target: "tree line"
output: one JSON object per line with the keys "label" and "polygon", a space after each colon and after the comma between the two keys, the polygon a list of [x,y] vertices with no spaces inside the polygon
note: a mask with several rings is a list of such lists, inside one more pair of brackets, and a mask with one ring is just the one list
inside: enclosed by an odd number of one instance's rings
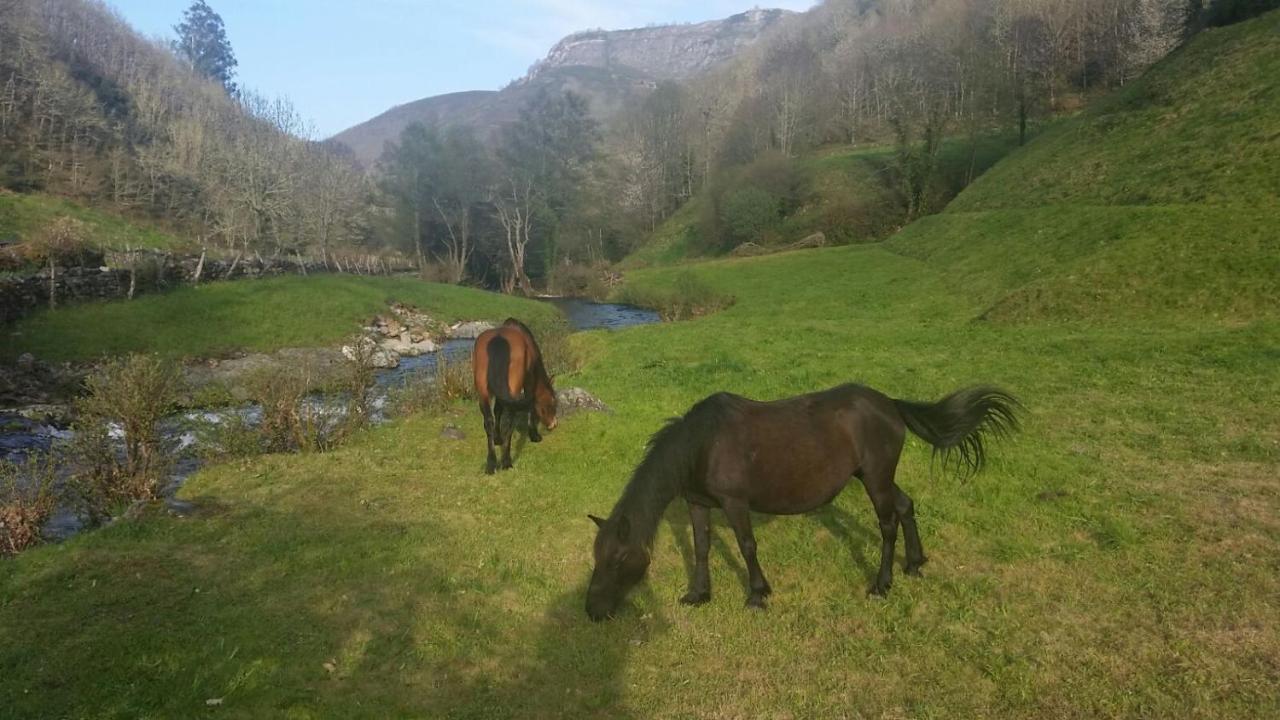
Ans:
{"label": "tree line", "polygon": [[273,100],[234,86],[235,61],[219,17],[201,0],[194,3],[176,29],[179,38],[171,43],[144,39],[103,3],[92,0],[0,0],[0,186],[19,191],[44,191],[164,221],[204,245],[237,254],[286,255],[309,253],[327,259],[335,249],[375,245],[369,183],[352,159],[338,149],[312,140],[313,131],[287,100]]}
{"label": "tree line", "polygon": [[886,180],[900,199],[903,222],[929,210],[943,140],[1004,130],[1024,139],[1040,119],[1079,108],[1092,95],[1124,85],[1176,46],[1192,30],[1197,12],[1186,0],[828,0],[809,12],[791,17],[733,61],[685,84],[663,83],[604,128],[592,128],[574,95],[540,96],[491,149],[458,128],[413,127],[383,155],[384,187],[396,200],[394,215],[423,258],[438,257],[450,281],[492,274],[503,289],[527,288],[529,273],[548,277],[563,260],[585,263],[622,258],[694,195],[710,189],[720,203],[719,186],[745,174],[757,179],[751,189],[723,196],[721,232],[727,239],[800,202],[791,160],[826,145],[887,145],[896,149]]}
{"label": "tree line", "polygon": [[350,249],[399,252],[436,279],[530,293],[569,266],[617,261],[641,245],[671,215],[700,193],[710,198],[712,251],[756,234],[761,225],[804,204],[794,158],[825,145],[880,145],[894,148],[882,178],[897,199],[896,219],[850,218],[850,223],[886,227],[932,210],[942,141],[1004,131],[1024,140],[1040,119],[1077,109],[1093,95],[1128,83],[1194,31],[1250,17],[1280,4],[1280,0],[831,0],[783,22],[732,61],[686,83],[663,83],[630,104],[605,128],[594,122],[584,97],[548,88],[534,95],[517,119],[490,138],[459,126],[414,125],[386,149],[375,171],[366,174],[341,147],[320,142],[288,101],[267,99],[235,84],[236,62],[217,13],[202,0],[192,3],[168,43],[143,39],[97,0],[0,0],[0,185],[17,190],[43,190],[160,218],[194,235],[202,244],[240,254],[329,256]]}

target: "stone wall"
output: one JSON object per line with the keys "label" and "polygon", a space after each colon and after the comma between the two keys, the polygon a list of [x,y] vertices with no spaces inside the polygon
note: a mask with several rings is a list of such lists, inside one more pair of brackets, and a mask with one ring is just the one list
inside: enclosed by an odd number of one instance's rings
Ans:
{"label": "stone wall", "polygon": [[[133,265],[135,276],[135,295],[165,290],[194,282],[199,268],[199,282],[250,279],[285,275],[336,272],[336,267],[328,268],[323,263],[282,258],[262,259],[256,257],[227,260],[205,258],[202,268],[199,257],[174,256],[151,252],[138,252],[131,256],[115,255],[108,259],[116,267],[55,267],[54,295],[58,306],[86,301],[120,299],[128,296],[131,272],[128,267]],[[45,268],[34,274],[0,277],[0,324],[10,323],[41,307],[48,307],[50,303],[49,269]],[[374,263],[358,269],[362,274],[388,274],[412,269],[370,261]]]}

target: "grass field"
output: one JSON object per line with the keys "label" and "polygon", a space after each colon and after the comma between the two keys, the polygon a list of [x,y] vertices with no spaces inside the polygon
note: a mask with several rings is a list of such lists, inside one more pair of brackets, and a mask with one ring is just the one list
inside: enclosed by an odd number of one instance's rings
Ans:
{"label": "grass field", "polygon": [[182,244],[178,238],[167,232],[145,223],[128,220],[117,215],[95,210],[62,198],[40,194],[22,194],[0,193],[0,239],[25,239],[37,233],[56,218],[67,216],[84,223],[87,230],[87,240],[98,246],[119,250],[129,247],[158,249],[177,248]]}
{"label": "grass field", "polygon": [[[703,264],[694,271],[739,300],[732,308],[696,321],[577,336],[587,368],[559,383],[585,386],[614,407],[614,415],[570,416],[543,444],[524,448],[512,472],[486,478],[478,413],[461,406],[455,418],[421,417],[370,432],[330,455],[268,457],[202,471],[181,493],[202,508],[192,519],[152,515],[0,563],[0,696],[14,716],[167,717],[198,715],[312,717],[1273,717],[1280,709],[1278,464],[1280,324],[1274,318],[1228,325],[1120,321],[1005,325],[971,320],[981,308],[924,264],[872,245]],[[776,596],[764,614],[745,610],[741,562],[719,517],[712,557],[714,601],[699,610],[679,606],[690,550],[684,509],[673,505],[656,541],[651,577],[616,621],[591,625],[582,610],[593,529],[585,514],[607,512],[659,422],[715,389],[776,398],[855,379],[900,397],[933,398],[966,383],[997,382],[1020,394],[1030,410],[1021,436],[994,448],[990,470],[964,485],[932,475],[923,443],[909,442],[899,479],[916,500],[929,563],[921,580],[900,575],[887,601],[864,596],[878,549],[870,505],[855,484],[829,509],[807,517],[761,519],[757,540]],[[438,437],[444,422],[460,422],[469,436],[460,443]],[[664,282],[663,271],[633,272],[631,283]]]}
{"label": "grass field", "polygon": [[26,351],[50,361],[85,360],[128,352],[156,352],[174,357],[214,356],[237,350],[264,352],[286,347],[314,347],[337,344],[359,330],[374,314],[386,313],[389,301],[411,303],[442,321],[485,319],[496,321],[514,313],[546,320],[556,312],[545,304],[454,286],[426,283],[413,278],[359,277],[347,275],[322,275],[311,277],[292,276],[260,280],[211,283],[196,287],[186,286],[164,294],[142,296],[134,300],[84,304],[36,314],[5,330],[10,334],[3,355],[14,356]]}
{"label": "grass field", "polygon": [[[487,478],[479,413],[466,406],[369,430],[333,453],[264,457],[205,469],[181,491],[199,510],[183,519],[157,511],[0,564],[0,714],[16,717],[879,718],[1274,718],[1280,715],[1280,320],[1276,307],[1276,210],[1264,166],[1274,147],[1273,74],[1236,84],[1238,63],[1270,67],[1280,12],[1200,38],[1094,114],[1086,113],[1003,160],[941,214],[914,224],[889,242],[627,272],[633,288],[670,288],[686,272],[736,303],[699,320],[573,336],[583,369],[556,382],[588,388],[615,412],[567,417],[542,444],[519,450],[515,470]],[[693,555],[684,508],[671,507],[656,539],[651,574],[616,620],[592,625],[583,608],[594,528],[586,513],[606,514],[660,423],[715,390],[773,399],[859,380],[899,398],[932,399],[967,383],[999,383],[1027,404],[1023,433],[993,447],[986,472],[963,484],[931,471],[928,448],[910,439],[897,478],[914,499],[929,563],[919,579],[899,575],[887,600],[866,597],[879,545],[870,505],[857,485],[811,516],[757,519],[760,558],[775,592],[765,613],[744,609],[744,567],[718,513],[712,555],[713,602],[696,610],[679,605]],[[154,305],[94,306],[31,319],[19,339],[72,355],[163,344],[196,354],[228,343],[181,339],[237,337],[239,346],[332,336],[386,300],[393,285],[318,285],[315,277],[305,287],[247,283]],[[447,314],[488,316],[481,295],[414,285],[424,295],[401,298]],[[1183,166],[1163,156],[1158,139],[1190,133],[1201,112],[1216,127]],[[1219,112],[1237,112],[1257,141],[1241,145]],[[1259,182],[1231,201],[1229,171]],[[133,322],[149,330],[118,330],[135,345],[112,346],[109,328]],[[440,437],[449,422],[467,430],[462,442]],[[1152,185],[1144,201],[1123,188],[1140,181]],[[1138,99],[1176,96],[1189,102],[1154,106]],[[1203,166],[1204,193],[1183,191]],[[1106,156],[1092,176],[1075,166]],[[200,314],[212,305],[237,324]]]}

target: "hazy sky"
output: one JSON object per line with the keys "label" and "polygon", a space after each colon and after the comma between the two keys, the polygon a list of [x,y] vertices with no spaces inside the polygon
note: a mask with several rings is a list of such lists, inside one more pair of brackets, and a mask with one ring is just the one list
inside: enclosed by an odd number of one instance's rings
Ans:
{"label": "hazy sky", "polygon": [[[287,95],[322,138],[369,118],[393,106],[432,95],[465,90],[495,89],[520,76],[559,39],[574,31],[593,28],[619,29],[655,24],[716,19],[749,9],[756,0],[206,0],[222,17],[238,59],[238,82],[266,95]],[[133,26],[147,35],[169,37],[191,0],[108,0]],[[776,0],[760,6],[802,10],[812,6],[815,0]]]}

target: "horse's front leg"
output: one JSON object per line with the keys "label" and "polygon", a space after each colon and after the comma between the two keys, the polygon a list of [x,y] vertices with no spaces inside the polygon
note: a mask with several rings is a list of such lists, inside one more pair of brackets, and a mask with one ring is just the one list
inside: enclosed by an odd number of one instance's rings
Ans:
{"label": "horse's front leg", "polygon": [[747,566],[749,577],[749,594],[746,602],[747,606],[762,609],[766,607],[765,598],[772,593],[771,588],[764,576],[757,559],[757,548],[752,529],[748,503],[738,500],[726,500],[721,503],[727,518],[735,533],[740,551]]}
{"label": "horse's front leg", "polygon": [[683,604],[698,605],[708,602],[711,596],[708,561],[710,541],[710,511],[708,507],[689,502],[688,505],[691,521],[695,555],[695,566],[687,594],[680,599]]}
{"label": "horse's front leg", "polygon": [[535,410],[530,410],[528,417],[528,438],[530,442],[537,443],[542,441],[542,437],[538,430],[538,417]]}
{"label": "horse's front leg", "polygon": [[496,470],[495,438],[496,426],[494,414],[493,410],[487,400],[481,399],[479,404],[482,415],[487,441],[487,449],[486,474],[493,474]]}

